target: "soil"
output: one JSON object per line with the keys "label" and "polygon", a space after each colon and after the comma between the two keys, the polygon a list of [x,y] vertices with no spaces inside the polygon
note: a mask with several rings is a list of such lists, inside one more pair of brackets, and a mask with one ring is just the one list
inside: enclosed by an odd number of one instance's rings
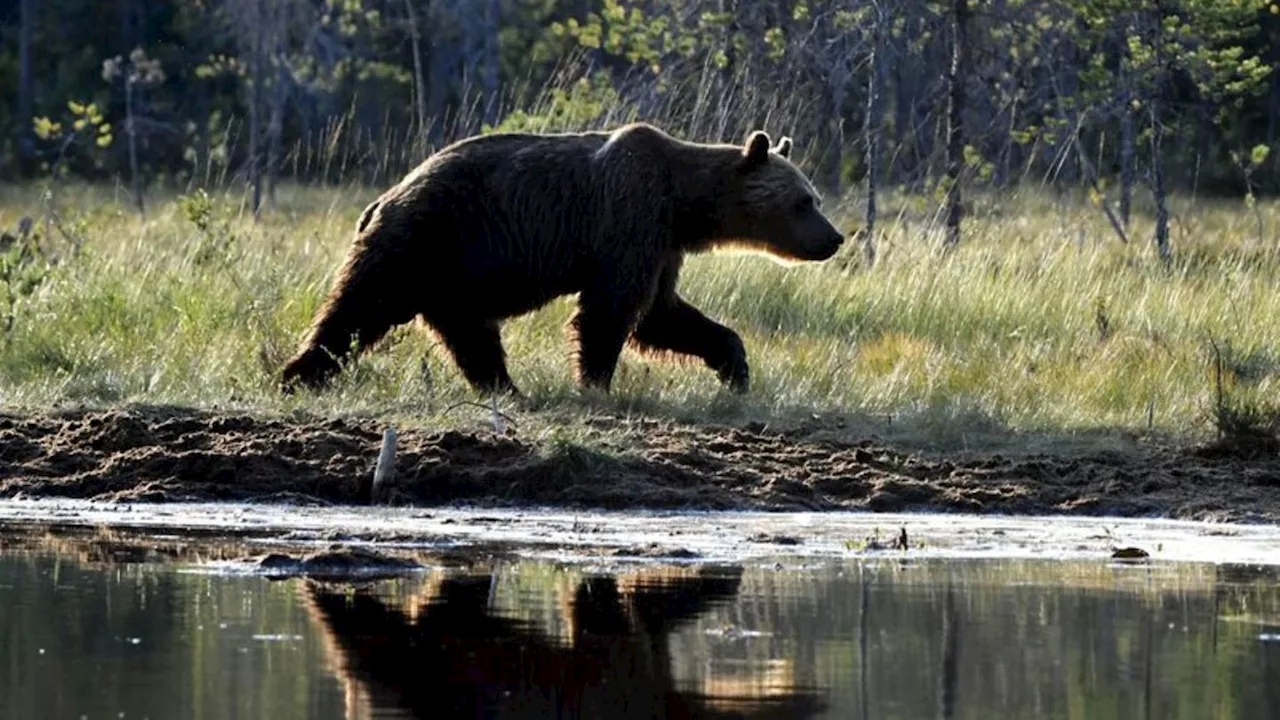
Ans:
{"label": "soil", "polygon": [[[758,425],[727,427],[616,418],[584,420],[602,439],[600,449],[483,433],[408,428],[399,433],[394,484],[380,498],[391,504],[425,506],[464,505],[600,508],[921,511],[1145,517],[1273,523],[1280,521],[1280,454],[1223,444],[1196,447],[1134,441],[1121,451],[935,453],[904,448],[876,440],[838,440],[815,430],[778,432]],[[382,427],[373,419],[287,419],[163,407],[129,408],[0,415],[0,498],[62,497],[134,502],[213,501],[366,504],[370,502],[372,477],[382,439]]]}

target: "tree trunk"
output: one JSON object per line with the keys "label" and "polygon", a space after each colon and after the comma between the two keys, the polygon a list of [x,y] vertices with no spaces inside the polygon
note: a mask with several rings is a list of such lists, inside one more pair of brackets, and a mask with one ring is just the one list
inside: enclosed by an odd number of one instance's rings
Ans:
{"label": "tree trunk", "polygon": [[203,175],[202,185],[208,186],[210,181],[211,135],[209,119],[209,91],[206,84],[201,84],[196,87],[196,94],[195,98],[196,112],[195,120],[196,130],[194,166],[192,168],[189,185],[194,185],[199,177]]}
{"label": "tree trunk", "polygon": [[1059,133],[1060,141],[1054,145],[1058,153],[1053,179],[1056,185],[1059,181],[1074,187],[1079,181],[1078,153],[1071,152],[1073,143],[1078,141],[1077,113],[1068,100],[1078,97],[1078,62],[1077,55],[1069,37],[1063,37],[1060,44],[1065,55],[1064,60],[1055,71],[1054,88],[1059,97],[1056,103],[1059,114],[1059,121],[1064,125],[1064,131]]}
{"label": "tree trunk", "polygon": [[252,209],[255,219],[259,216],[261,206],[262,186],[262,164],[260,160],[261,146],[261,114],[264,55],[263,4],[265,0],[253,0],[253,22],[254,46],[251,62],[251,88],[249,106],[249,179],[252,184]]}
{"label": "tree trunk", "polygon": [[881,96],[883,84],[883,59],[882,24],[885,20],[877,13],[872,30],[871,47],[869,55],[867,102],[867,118],[865,123],[867,152],[867,193],[865,223],[863,234],[864,253],[869,266],[874,264],[876,255],[875,240],[875,230],[878,212],[878,200],[877,196],[880,180],[881,152],[880,136],[882,131],[883,107]]}
{"label": "tree trunk", "polygon": [[137,153],[136,130],[136,123],[134,111],[134,101],[135,83],[132,76],[136,72],[136,68],[129,68],[125,83],[126,111],[126,130],[131,177],[132,190],[137,208],[140,215],[145,215],[145,207],[142,192]]}
{"label": "tree trunk", "polygon": [[121,37],[123,41],[122,53],[126,55],[135,48],[144,44],[144,37],[142,33],[142,15],[137,0],[127,0],[121,10]]}
{"label": "tree trunk", "polygon": [[1126,66],[1131,57],[1127,38],[1134,30],[1133,19],[1126,15],[1115,39],[1117,47],[1117,64],[1116,73],[1121,105],[1119,112],[1119,147],[1120,179],[1119,212],[1121,222],[1126,230],[1130,225],[1133,188],[1135,182],[1137,119],[1137,113],[1134,107],[1136,96],[1132,78]]}
{"label": "tree trunk", "polygon": [[[912,113],[911,120],[914,156],[914,173],[911,181],[915,192],[923,193],[934,184],[938,169],[935,154],[939,131],[945,134],[947,130],[947,117],[939,118],[936,113],[937,100],[932,80],[937,75],[938,63],[945,61],[949,67],[951,58],[944,55],[938,57],[938,50],[931,45],[923,49],[916,62],[912,76]],[[920,21],[921,33],[929,30],[927,22]],[[948,92],[950,87],[944,87],[942,92]],[[944,51],[949,54],[951,49]]]}
{"label": "tree trunk", "polygon": [[894,97],[892,139],[893,150],[890,157],[888,178],[891,185],[899,185],[909,175],[907,146],[911,141],[910,127],[911,123],[911,102],[907,87],[906,68],[908,61],[900,45],[894,44],[898,60],[893,65],[893,81]]}
{"label": "tree trunk", "polygon": [[1268,105],[1269,111],[1267,115],[1267,142],[1268,146],[1273,146],[1276,140],[1277,132],[1277,122],[1280,118],[1280,74],[1273,71],[1268,96]]}
{"label": "tree trunk", "polygon": [[31,59],[36,7],[35,0],[21,0],[19,7],[19,41],[18,56],[19,72],[16,107],[17,111],[16,136],[19,166],[22,173],[27,174],[31,171],[35,155],[35,147],[32,131],[32,126],[34,111],[34,85]]}
{"label": "tree trunk", "polygon": [[831,80],[829,84],[830,92],[829,99],[831,104],[827,126],[828,131],[826,184],[828,190],[834,197],[839,198],[842,192],[843,148],[844,143],[842,111],[846,92],[847,74],[841,69],[833,67]]}
{"label": "tree trunk", "polygon": [[483,81],[483,88],[486,96],[484,100],[484,122],[490,126],[496,125],[499,121],[500,105],[500,90],[501,48],[500,38],[501,24],[501,0],[489,0],[486,9],[486,21],[484,33],[485,53],[485,73]]}
{"label": "tree trunk", "polygon": [[939,717],[945,719],[955,718],[959,680],[958,664],[960,643],[958,617],[954,589],[949,585],[945,596],[942,621],[943,651],[941,674],[941,700],[939,710]]}
{"label": "tree trunk", "polygon": [[952,21],[952,55],[948,78],[946,218],[946,244],[950,247],[958,246],[961,235],[961,223],[963,211],[960,181],[964,163],[964,141],[962,123],[965,101],[964,78],[967,73],[966,60],[966,34],[969,11],[968,0],[953,0]]}
{"label": "tree trunk", "polygon": [[[1004,188],[1010,184],[1013,173],[1013,168],[1019,156],[1016,154],[1017,146],[1013,139],[1017,125],[1018,98],[1014,97],[1010,103],[1008,114],[1008,123],[1000,160],[997,166],[997,175],[996,182],[999,187]],[[1008,92],[1012,95],[1017,92],[1015,88],[1010,88]]]}
{"label": "tree trunk", "polygon": [[1157,69],[1153,84],[1153,94],[1148,104],[1152,131],[1151,148],[1151,163],[1152,189],[1156,215],[1155,242],[1160,259],[1167,264],[1171,257],[1168,228],[1169,220],[1163,168],[1162,148],[1164,131],[1161,120],[1162,105],[1165,95],[1165,85],[1168,79],[1165,74],[1163,12],[1163,8],[1158,0],[1152,11],[1151,33],[1152,45],[1155,49],[1154,54],[1154,65]]}
{"label": "tree trunk", "polygon": [[283,3],[272,7],[266,22],[270,35],[268,39],[268,50],[264,54],[275,59],[276,69],[270,97],[270,113],[267,124],[266,191],[269,209],[275,210],[276,205],[276,190],[279,178],[284,115],[288,99],[288,69],[285,62],[284,49],[286,28],[289,18]]}
{"label": "tree trunk", "polygon": [[860,602],[858,616],[859,620],[858,643],[859,688],[860,710],[859,719],[866,720],[871,717],[869,709],[869,669],[872,662],[869,657],[869,618],[870,582],[866,575],[865,565],[859,567]]}
{"label": "tree trunk", "polygon": [[277,58],[278,65],[275,83],[273,88],[270,114],[267,130],[267,152],[266,169],[268,205],[272,209],[276,208],[276,188],[278,183],[281,160],[283,118],[287,103],[287,71],[282,58]]}
{"label": "tree trunk", "polygon": [[414,8],[414,0],[405,0],[405,7],[409,23],[411,50],[413,56],[415,115],[416,128],[415,133],[416,155],[424,155],[426,145],[424,141],[427,131],[427,112],[426,87],[423,71],[419,29]]}
{"label": "tree trunk", "polygon": [[1119,202],[1120,219],[1124,227],[1128,228],[1130,221],[1133,188],[1135,177],[1136,143],[1135,113],[1132,107],[1132,96],[1126,91],[1124,105],[1121,110],[1120,129],[1120,168],[1121,182]]}
{"label": "tree trunk", "polygon": [[483,85],[487,56],[487,45],[486,0],[463,0],[456,3],[453,10],[455,20],[458,24],[460,49],[457,75],[461,80],[460,85],[457,128],[461,132],[469,135],[478,132],[484,121],[484,106],[476,102],[476,94],[483,94]]}
{"label": "tree trunk", "polygon": [[1169,217],[1164,179],[1162,154],[1163,128],[1158,115],[1158,102],[1152,101],[1151,106],[1152,138],[1151,145],[1151,159],[1152,189],[1156,216],[1155,241],[1160,259],[1167,263],[1171,258],[1171,250],[1169,246]]}
{"label": "tree trunk", "polygon": [[443,2],[435,2],[432,6],[431,39],[428,61],[428,74],[430,81],[428,96],[428,114],[431,124],[431,138],[434,143],[442,143],[446,136],[446,113],[452,93],[452,82],[457,73],[457,44],[455,36],[457,31],[455,13]]}

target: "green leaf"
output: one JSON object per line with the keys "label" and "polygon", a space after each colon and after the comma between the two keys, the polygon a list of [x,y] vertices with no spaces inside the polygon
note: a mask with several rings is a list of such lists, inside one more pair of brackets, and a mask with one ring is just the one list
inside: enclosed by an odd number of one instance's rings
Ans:
{"label": "green leaf", "polygon": [[1257,166],[1265,162],[1269,155],[1270,149],[1268,145],[1264,144],[1259,144],[1254,147],[1251,152],[1250,159],[1252,165]]}

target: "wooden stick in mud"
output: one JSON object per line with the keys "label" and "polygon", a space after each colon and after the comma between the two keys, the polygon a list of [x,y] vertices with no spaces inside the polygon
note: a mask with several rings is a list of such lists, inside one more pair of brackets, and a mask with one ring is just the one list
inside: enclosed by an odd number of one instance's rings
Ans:
{"label": "wooden stick in mud", "polygon": [[371,499],[376,502],[384,498],[388,487],[395,481],[395,460],[397,437],[395,429],[389,426],[384,431],[381,448],[375,468],[374,476],[371,491]]}

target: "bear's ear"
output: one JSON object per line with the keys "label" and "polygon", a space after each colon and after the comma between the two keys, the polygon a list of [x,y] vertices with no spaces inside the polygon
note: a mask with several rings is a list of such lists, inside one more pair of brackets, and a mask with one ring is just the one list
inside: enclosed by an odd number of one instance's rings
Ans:
{"label": "bear's ear", "polygon": [[792,139],[786,136],[782,136],[774,150],[781,157],[789,159],[792,147]]}
{"label": "bear's ear", "polygon": [[767,161],[771,145],[770,139],[764,131],[755,131],[750,134],[743,148],[743,156],[745,160],[744,167],[749,168],[762,164]]}

